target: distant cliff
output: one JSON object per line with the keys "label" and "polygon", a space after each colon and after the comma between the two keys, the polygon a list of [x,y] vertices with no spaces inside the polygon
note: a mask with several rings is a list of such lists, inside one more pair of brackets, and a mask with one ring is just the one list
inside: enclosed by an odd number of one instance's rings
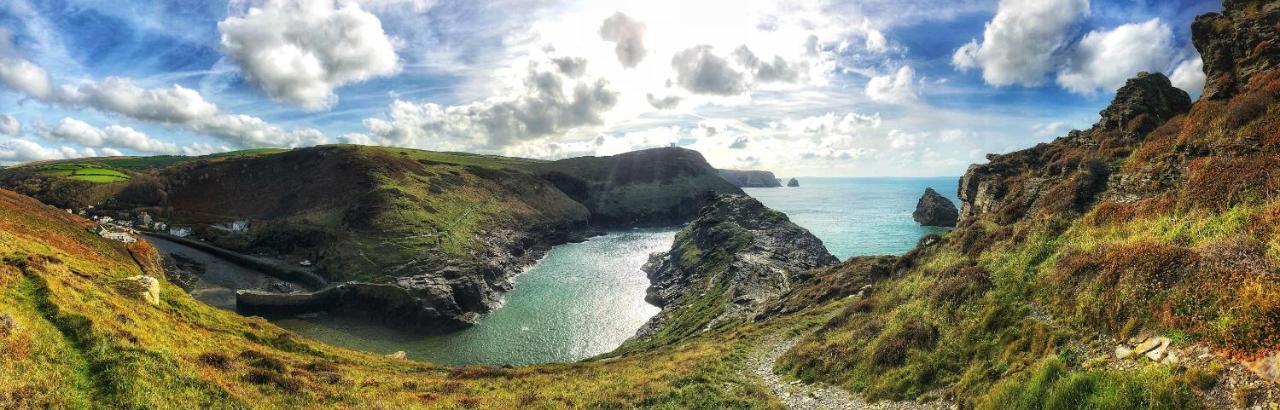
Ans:
{"label": "distant cliff", "polygon": [[747,170],[739,170],[719,169],[718,172],[721,177],[738,187],[745,188],[759,188],[782,187],[781,183],[773,173],[769,171]]}

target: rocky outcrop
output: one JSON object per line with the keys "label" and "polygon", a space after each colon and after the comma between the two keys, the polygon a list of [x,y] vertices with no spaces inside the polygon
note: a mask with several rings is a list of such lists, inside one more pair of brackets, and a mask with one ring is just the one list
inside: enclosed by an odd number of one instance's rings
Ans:
{"label": "rocky outcrop", "polygon": [[144,275],[139,275],[124,279],[119,284],[119,288],[121,292],[146,302],[151,305],[156,306],[160,305],[160,284],[158,279]]}
{"label": "rocky outcrop", "polygon": [[916,208],[912,215],[913,219],[919,224],[923,226],[948,227],[954,227],[958,219],[959,212],[953,203],[947,198],[943,196],[931,188],[926,188],[925,192],[919,200]]}
{"label": "rocky outcrop", "polygon": [[533,169],[571,198],[585,206],[590,213],[590,225],[601,227],[673,226],[689,221],[697,215],[697,210],[706,205],[712,194],[743,194],[742,190],[725,180],[697,151],[673,147],[637,151],[606,157],[580,157],[533,165]]}
{"label": "rocky outcrop", "polygon": [[1040,144],[1032,148],[1001,155],[988,154],[988,164],[972,165],[961,178],[958,194],[961,204],[959,215],[961,225],[985,214],[997,213],[995,222],[1002,224],[1012,223],[1031,213],[1042,210],[1083,212],[1096,202],[1098,194],[1106,190],[1108,179],[1121,159],[1126,158],[1135,146],[1156,128],[1173,117],[1189,110],[1191,101],[1185,92],[1172,86],[1168,78],[1160,73],[1140,73],[1118,90],[1112,102],[1100,112],[1100,120],[1088,130],[1071,132],[1051,143]]}
{"label": "rocky outcrop", "polygon": [[782,185],[773,173],[768,171],[748,170],[738,170],[718,169],[719,175],[727,181],[736,186],[742,188],[760,188],[781,187]]}
{"label": "rocky outcrop", "polygon": [[786,186],[789,187],[799,187],[800,185],[797,179],[795,178],[791,178],[788,182]]}
{"label": "rocky outcrop", "polygon": [[641,339],[653,336],[669,341],[698,333],[719,323],[758,314],[765,304],[797,285],[795,281],[800,272],[835,264],[839,261],[827,251],[820,240],[804,229],[794,224],[782,213],[769,209],[755,199],[744,195],[721,196],[701,210],[697,218],[678,233],[671,251],[653,255],[644,268],[650,279],[646,300],[664,309],[636,334]]}
{"label": "rocky outcrop", "polygon": [[1280,45],[1277,41],[1277,29],[1280,25],[1280,3],[1264,0],[1224,0],[1223,5],[1224,11],[1220,13],[1210,13],[1197,17],[1192,26],[1192,40],[1203,61],[1206,81],[1202,96],[1211,99],[1220,99],[1232,97],[1243,87],[1247,86],[1256,75],[1280,66]]}

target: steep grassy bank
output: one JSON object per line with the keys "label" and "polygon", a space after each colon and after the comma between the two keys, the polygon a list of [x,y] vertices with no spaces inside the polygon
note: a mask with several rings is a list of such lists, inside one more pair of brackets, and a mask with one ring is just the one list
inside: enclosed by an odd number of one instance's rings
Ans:
{"label": "steep grassy bank", "polygon": [[[1280,325],[1280,288],[1275,227],[1280,206],[1274,174],[1280,144],[1278,51],[1273,44],[1280,3],[1255,1],[1227,1],[1225,12],[1197,18],[1195,43],[1206,57],[1210,85],[1205,98],[1193,104],[1161,75],[1140,75],[1122,88],[1094,127],[1024,151],[991,157],[988,164],[972,167],[962,180],[963,218],[959,227],[942,238],[930,239],[901,259],[890,277],[876,283],[865,300],[850,306],[783,357],[780,368],[803,380],[822,380],[879,398],[953,397],[972,406],[992,408],[1112,408],[1253,405],[1266,398],[1245,386],[1226,393],[1216,383],[1223,368],[1275,353]],[[1203,348],[1213,352],[1170,364],[1114,359],[1111,351],[1119,342],[1141,333],[1168,335],[1184,353]]]}

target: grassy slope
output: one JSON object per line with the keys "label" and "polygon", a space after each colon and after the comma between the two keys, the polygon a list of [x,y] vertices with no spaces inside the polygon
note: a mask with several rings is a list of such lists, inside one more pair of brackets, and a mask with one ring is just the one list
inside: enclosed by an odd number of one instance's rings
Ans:
{"label": "grassy slope", "polygon": [[[866,302],[849,307],[783,357],[780,367],[801,379],[826,381],[879,398],[909,399],[925,394],[956,397],[972,406],[995,408],[1114,408],[1195,406],[1202,388],[1212,385],[1211,370],[1147,364],[1126,370],[1104,366],[1112,341],[1146,331],[1173,336],[1177,345],[1206,344],[1226,357],[1254,358],[1280,348],[1280,237],[1275,228],[1280,221],[1279,174],[1274,173],[1280,148],[1280,73],[1256,76],[1247,91],[1226,100],[1203,100],[1148,135],[1137,147],[1107,144],[1092,150],[1049,146],[1057,161],[1093,162],[1111,171],[1112,191],[1138,192],[1138,200],[1106,191],[1083,209],[1054,205],[1076,203],[1083,177],[1092,167],[1064,167],[1070,172],[1041,190],[1022,189],[1035,170],[1005,177],[1011,198],[1031,191],[1041,195],[1030,208],[1009,200],[1007,206],[967,222],[935,245],[920,248],[903,259],[909,268],[880,283]],[[1164,179],[1170,169],[1185,174]]]}
{"label": "grassy slope", "polygon": [[[350,407],[549,407],[572,406],[627,407],[640,405],[677,408],[698,407],[775,407],[778,403],[753,381],[741,375],[741,363],[756,336],[815,324],[840,305],[817,309],[769,324],[745,326],[704,336],[684,343],[606,360],[508,369],[471,367],[451,368],[354,352],[299,339],[263,320],[243,317],[203,305],[164,280],[161,305],[153,307],[120,291],[120,279],[154,269],[149,261],[143,269],[124,246],[103,240],[84,231],[84,221],[5,190],[0,192],[0,294],[0,313],[15,318],[19,329],[0,337],[0,407],[27,406],[79,407],[89,404],[129,407]],[[154,250],[141,244],[133,252],[143,261],[154,259]]]}

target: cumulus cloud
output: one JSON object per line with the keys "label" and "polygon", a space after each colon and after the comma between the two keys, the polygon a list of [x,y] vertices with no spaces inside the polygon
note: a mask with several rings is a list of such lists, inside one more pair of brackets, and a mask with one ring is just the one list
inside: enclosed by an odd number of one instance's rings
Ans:
{"label": "cumulus cloud", "polygon": [[1121,25],[1109,31],[1093,31],[1084,36],[1071,54],[1070,63],[1058,74],[1057,81],[1066,89],[1083,94],[1092,94],[1100,90],[1113,90],[1123,85],[1125,81],[1141,71],[1158,71],[1170,62],[1173,38],[1172,29],[1156,17],[1146,22]]}
{"label": "cumulus cloud", "polygon": [[0,114],[0,135],[3,135],[15,137],[20,135],[22,130],[21,123],[13,116],[6,114]]}
{"label": "cumulus cloud", "polygon": [[293,147],[320,144],[326,141],[325,136],[317,130],[307,128],[287,131],[254,116],[222,113],[215,104],[207,101],[196,91],[177,85],[167,88],[142,88],[126,78],[110,77],[99,82],[87,81],[77,86],[65,85],[53,87],[43,69],[24,59],[13,57],[0,60],[0,73],[37,70],[46,84],[37,88],[25,83],[10,83],[10,78],[0,74],[0,83],[43,102],[75,108],[90,108],[139,120],[179,126],[190,131],[206,134],[243,148],[271,146]]}
{"label": "cumulus cloud", "polygon": [[1206,78],[1203,68],[1203,60],[1198,54],[1193,57],[1180,63],[1173,71],[1170,78],[1173,85],[1189,93],[1193,98],[1197,98],[1203,91]]}
{"label": "cumulus cloud", "polygon": [[643,40],[646,29],[645,24],[634,20],[625,14],[619,12],[614,14],[603,22],[599,31],[601,38],[616,44],[615,53],[619,61],[624,67],[633,68],[643,60],[647,53]]}
{"label": "cumulus cloud", "polygon": [[42,68],[27,60],[17,57],[0,57],[0,82],[9,87],[37,99],[47,99],[52,93],[52,87],[48,75]]}
{"label": "cumulus cloud", "polygon": [[685,89],[696,94],[706,94],[726,96],[739,94],[747,90],[747,85],[743,74],[732,67],[728,60],[714,54],[711,46],[701,45],[684,50],[675,54],[672,60],[672,65],[676,72],[676,82]]}
{"label": "cumulus cloud", "polygon": [[78,149],[69,147],[47,148],[33,141],[17,138],[11,139],[0,139],[0,162],[7,163],[15,163],[72,158],[97,156],[97,152],[90,148]]}
{"label": "cumulus cloud", "polygon": [[874,76],[866,83],[865,94],[874,101],[898,104],[907,104],[916,101],[918,97],[915,81],[915,71],[909,66],[903,66],[893,73],[880,76]]}
{"label": "cumulus cloud", "polygon": [[263,6],[251,8],[244,16],[229,17],[218,24],[222,46],[250,80],[261,87],[273,98],[313,110],[331,107],[338,99],[333,90],[341,86],[399,72],[400,66],[393,42],[384,32],[380,20],[372,14],[361,9],[358,3],[346,3],[336,8],[333,0],[269,0]]}
{"label": "cumulus cloud", "polygon": [[660,98],[649,92],[646,96],[647,102],[654,108],[661,110],[664,110],[676,108],[682,100],[682,98],[678,96],[666,96]]}
{"label": "cumulus cloud", "polygon": [[416,103],[399,100],[393,102],[387,117],[366,119],[364,123],[369,132],[368,136],[353,135],[344,136],[344,140],[361,140],[387,145],[411,146],[435,149],[470,149],[493,150],[531,139],[560,134],[579,127],[602,124],[601,115],[617,105],[618,95],[604,79],[567,82],[567,77],[558,70],[544,71],[531,69],[526,76],[523,89],[514,96],[458,106],[444,106],[434,103]]}
{"label": "cumulus cloud", "polygon": [[1001,0],[995,17],[986,24],[981,44],[975,39],[953,53],[952,64],[959,69],[981,69],[985,82],[998,86],[1017,84],[1024,85],[1038,85],[1054,67],[1056,54],[1066,43],[1069,30],[1078,20],[1089,14],[1089,0]]}
{"label": "cumulus cloud", "polygon": [[775,56],[772,61],[762,61],[749,49],[744,45],[735,50],[734,55],[738,62],[743,66],[753,71],[755,81],[760,82],[782,82],[793,83],[797,81],[804,69],[795,65],[789,63],[780,56]]}
{"label": "cumulus cloud", "polygon": [[75,143],[85,147],[101,148],[103,152],[109,155],[119,155],[121,149],[129,149],[140,153],[172,155],[203,155],[220,151],[206,144],[191,144],[184,146],[152,138],[144,133],[129,127],[115,125],[111,125],[104,128],[98,128],[84,122],[70,118],[64,118],[56,127],[45,133],[45,137],[51,140],[63,141]]}
{"label": "cumulus cloud", "polygon": [[219,110],[215,105],[204,100],[198,92],[175,84],[170,88],[143,89],[127,78],[109,77],[98,83],[89,83],[76,88],[64,88],[56,98],[61,102],[73,105],[86,105],[145,121],[153,121],[165,123],[182,123],[209,117]]}

